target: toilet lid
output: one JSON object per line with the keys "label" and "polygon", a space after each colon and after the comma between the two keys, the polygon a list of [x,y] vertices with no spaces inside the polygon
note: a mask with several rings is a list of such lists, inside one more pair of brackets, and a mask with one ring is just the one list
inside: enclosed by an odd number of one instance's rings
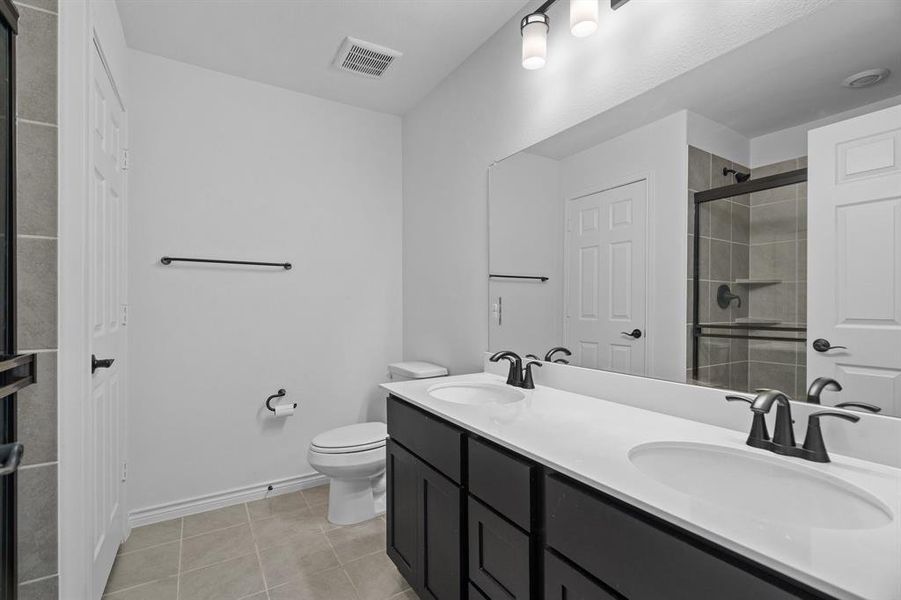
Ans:
{"label": "toilet lid", "polygon": [[312,445],[316,451],[326,453],[339,453],[358,452],[378,448],[384,446],[387,435],[387,428],[385,423],[379,422],[367,422],[333,429],[322,433],[313,438]]}

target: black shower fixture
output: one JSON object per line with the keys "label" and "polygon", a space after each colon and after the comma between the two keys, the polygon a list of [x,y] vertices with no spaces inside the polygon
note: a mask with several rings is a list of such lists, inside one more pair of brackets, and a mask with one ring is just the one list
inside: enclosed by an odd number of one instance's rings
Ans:
{"label": "black shower fixture", "polygon": [[750,173],[746,173],[740,172],[730,168],[724,167],[722,171],[723,175],[727,176],[731,174],[735,176],[736,183],[742,183],[750,179]]}

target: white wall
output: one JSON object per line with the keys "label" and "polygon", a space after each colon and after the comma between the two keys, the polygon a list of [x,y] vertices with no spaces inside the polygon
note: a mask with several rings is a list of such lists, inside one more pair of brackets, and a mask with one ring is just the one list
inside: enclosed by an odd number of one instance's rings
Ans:
{"label": "white wall", "polygon": [[686,351],[685,336],[687,292],[686,274],[687,254],[685,235],[687,228],[687,172],[688,166],[687,113],[682,111],[675,114],[583,151],[561,161],[561,186],[563,199],[571,199],[643,179],[648,181],[648,207],[647,322],[642,328],[647,334],[645,340],[647,351],[646,375],[679,381],[685,378]]}
{"label": "white wall", "polygon": [[[629,99],[745,43],[830,3],[826,0],[783,1],[773,0],[631,2],[613,14],[603,2],[601,32],[587,39],[573,39],[566,26],[551,26],[548,65],[542,70],[529,72],[520,67],[519,15],[513,18],[404,118],[404,355],[409,358],[432,360],[448,366],[454,372],[480,370],[480,352],[488,347],[487,260],[487,165]],[[550,17],[561,25],[565,22],[565,6],[555,6]],[[684,236],[672,251],[685,254]]]}
{"label": "white wall", "polygon": [[499,274],[546,276],[548,281],[492,279],[489,283],[489,303],[494,305],[502,298],[500,325],[493,306],[489,326],[490,348],[496,351],[504,349],[513,350],[522,356],[529,353],[541,356],[550,348],[563,342],[563,208],[560,194],[559,161],[523,152],[508,158],[492,166],[489,172],[489,272]]}
{"label": "white wall", "polygon": [[[130,283],[130,489],[132,510],[313,473],[305,457],[311,437],[328,428],[372,418],[383,410],[384,398],[375,385],[385,378],[386,364],[401,357],[401,122],[397,117],[371,112],[135,52],[131,54]],[[291,261],[294,270],[160,265],[159,258],[164,255]],[[276,421],[262,404],[277,388],[287,388],[288,400],[300,403],[295,417]]]}

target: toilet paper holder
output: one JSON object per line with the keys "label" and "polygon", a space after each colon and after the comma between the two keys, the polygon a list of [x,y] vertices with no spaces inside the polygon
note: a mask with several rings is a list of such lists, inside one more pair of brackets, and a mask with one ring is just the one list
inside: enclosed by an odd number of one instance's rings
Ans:
{"label": "toilet paper holder", "polygon": [[[273,399],[284,397],[286,394],[286,389],[279,389],[276,394],[274,394],[268,397],[265,403],[267,409],[274,413],[276,409],[272,407],[271,403]],[[297,403],[294,403],[293,407],[296,409],[297,407]]]}

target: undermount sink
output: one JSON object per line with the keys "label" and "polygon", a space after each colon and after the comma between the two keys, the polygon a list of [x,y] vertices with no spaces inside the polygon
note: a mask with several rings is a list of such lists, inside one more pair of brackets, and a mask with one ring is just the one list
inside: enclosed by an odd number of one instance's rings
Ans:
{"label": "undermount sink", "polygon": [[704,503],[747,514],[750,519],[777,522],[815,529],[870,529],[890,524],[893,519],[891,510],[871,494],[836,477],[774,457],[759,456],[751,452],[714,445],[682,442],[657,442],[636,446],[629,453],[629,459],[642,473],[664,485]]}
{"label": "undermount sink", "polygon": [[508,386],[486,383],[448,383],[434,385],[428,389],[429,395],[436,399],[457,404],[472,405],[492,405],[509,404],[523,400],[526,396],[520,391]]}

